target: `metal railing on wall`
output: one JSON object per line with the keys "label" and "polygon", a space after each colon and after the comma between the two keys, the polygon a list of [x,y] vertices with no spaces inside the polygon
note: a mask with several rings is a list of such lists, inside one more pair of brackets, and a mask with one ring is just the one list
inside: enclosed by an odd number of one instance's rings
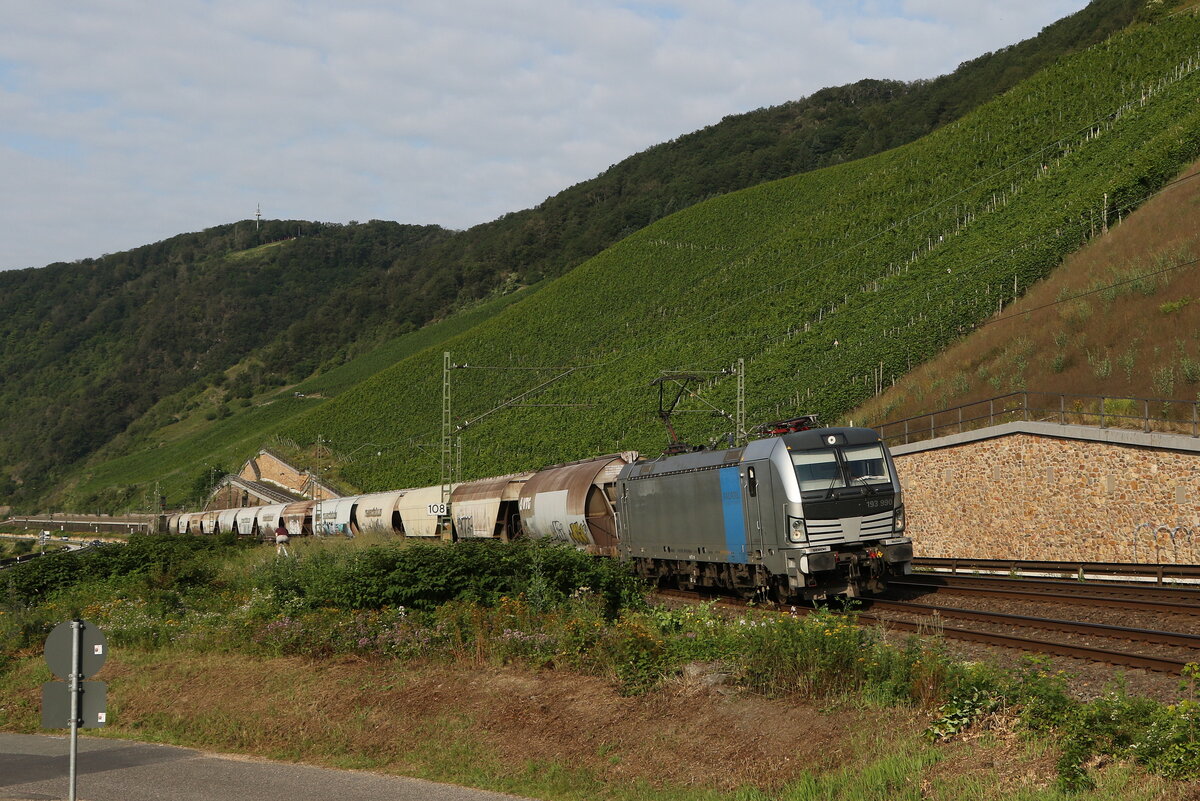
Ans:
{"label": "metal railing on wall", "polygon": [[1019,391],[931,413],[873,425],[890,445],[907,444],[1010,422],[1031,421],[1110,428],[1120,428],[1189,435],[1200,438],[1200,401],[1113,397],[1077,394]]}

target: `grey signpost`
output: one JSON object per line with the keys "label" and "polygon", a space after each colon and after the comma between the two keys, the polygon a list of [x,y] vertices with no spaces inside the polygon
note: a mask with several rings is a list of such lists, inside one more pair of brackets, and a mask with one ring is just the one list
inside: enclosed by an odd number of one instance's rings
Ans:
{"label": "grey signpost", "polygon": [[46,661],[52,673],[67,682],[52,681],[42,684],[42,728],[70,727],[69,762],[69,801],[76,801],[76,790],[78,739],[78,728],[99,728],[106,725],[106,683],[82,680],[101,669],[107,656],[106,638],[97,626],[86,621],[74,620],[58,624],[47,637],[45,645]]}

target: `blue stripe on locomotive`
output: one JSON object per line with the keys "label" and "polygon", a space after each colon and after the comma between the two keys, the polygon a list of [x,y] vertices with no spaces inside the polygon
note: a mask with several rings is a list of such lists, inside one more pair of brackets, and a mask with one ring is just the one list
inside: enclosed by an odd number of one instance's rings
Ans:
{"label": "blue stripe on locomotive", "polygon": [[746,535],[741,487],[738,466],[719,469],[720,485],[726,544],[730,553],[729,562],[747,563]]}

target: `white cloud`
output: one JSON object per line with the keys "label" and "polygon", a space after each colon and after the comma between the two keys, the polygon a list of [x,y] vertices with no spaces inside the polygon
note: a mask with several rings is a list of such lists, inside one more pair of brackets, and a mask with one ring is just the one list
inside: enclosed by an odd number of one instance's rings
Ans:
{"label": "white cloud", "polygon": [[1085,0],[1011,0],[1003,4],[957,0],[629,0],[625,2],[536,0],[384,3],[355,0],[331,6],[306,0],[195,0],[150,4],[130,0],[52,5],[0,0],[5,21],[0,38],[0,268],[35,266],[110,252],[251,215],[258,202],[267,217],[337,220],[381,218],[462,228],[532,205],[637,151],[743,111],[796,99],[820,88],[870,77],[929,78],[985,51],[1011,44],[1084,5]]}

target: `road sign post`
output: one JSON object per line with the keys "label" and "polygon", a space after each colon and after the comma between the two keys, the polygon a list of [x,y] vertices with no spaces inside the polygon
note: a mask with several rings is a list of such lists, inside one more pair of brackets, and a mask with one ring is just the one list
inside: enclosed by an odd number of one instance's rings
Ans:
{"label": "road sign post", "polygon": [[72,620],[57,625],[47,637],[45,645],[46,661],[53,674],[67,683],[54,681],[43,684],[42,727],[47,728],[60,728],[65,724],[70,730],[69,763],[69,801],[76,801],[78,738],[78,728],[98,728],[106,725],[106,686],[104,682],[82,681],[88,676],[95,674],[103,665],[107,657],[107,640],[98,627],[86,621]]}

